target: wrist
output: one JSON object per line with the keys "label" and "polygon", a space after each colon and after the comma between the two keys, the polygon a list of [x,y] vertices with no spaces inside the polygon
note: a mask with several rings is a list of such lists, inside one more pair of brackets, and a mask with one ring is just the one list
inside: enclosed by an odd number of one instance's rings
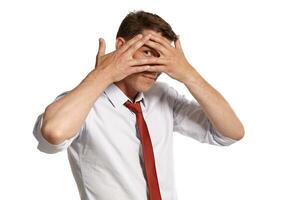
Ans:
{"label": "wrist", "polygon": [[103,83],[108,86],[109,85],[114,82],[113,81],[113,80],[106,68],[102,69],[104,68],[95,68],[95,69],[90,72],[92,73],[90,73],[92,77],[93,77],[96,82],[100,82]]}
{"label": "wrist", "polygon": [[192,83],[198,81],[196,80],[202,77],[200,75],[192,66],[188,68],[190,69],[185,73],[184,73],[185,75],[181,82],[185,84],[187,84]]}

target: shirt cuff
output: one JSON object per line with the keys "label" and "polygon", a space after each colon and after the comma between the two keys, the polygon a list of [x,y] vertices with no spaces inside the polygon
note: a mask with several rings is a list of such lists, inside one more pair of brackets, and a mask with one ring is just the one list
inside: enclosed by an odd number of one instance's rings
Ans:
{"label": "shirt cuff", "polygon": [[212,132],[214,133],[213,136],[214,139],[219,145],[224,146],[228,146],[236,142],[237,142],[237,140],[227,137],[223,135],[215,129],[213,128],[214,131]]}

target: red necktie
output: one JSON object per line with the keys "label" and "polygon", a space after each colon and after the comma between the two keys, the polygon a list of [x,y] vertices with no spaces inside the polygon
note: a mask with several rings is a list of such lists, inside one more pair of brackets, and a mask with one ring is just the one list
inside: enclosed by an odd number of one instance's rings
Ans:
{"label": "red necktie", "polygon": [[149,200],[161,200],[161,196],[159,186],[158,180],[156,172],[154,156],[151,139],[148,130],[145,120],[144,120],[140,104],[140,102],[134,103],[130,103],[132,102],[128,101],[124,103],[124,105],[131,110],[136,114],[136,119],[138,127],[141,142],[142,146],[144,161],[144,165],[147,183],[148,188]]}

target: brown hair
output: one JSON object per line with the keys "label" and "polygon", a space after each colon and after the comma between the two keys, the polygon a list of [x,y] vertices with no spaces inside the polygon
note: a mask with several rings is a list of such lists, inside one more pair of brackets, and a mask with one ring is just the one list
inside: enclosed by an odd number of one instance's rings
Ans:
{"label": "brown hair", "polygon": [[136,12],[131,12],[125,17],[121,23],[116,37],[121,37],[125,39],[125,40],[129,40],[138,34],[142,33],[142,31],[147,29],[155,31],[161,33],[163,37],[164,37],[171,41],[175,41],[177,40],[177,36],[176,35],[169,24],[159,16],[155,14],[143,11],[134,11]]}

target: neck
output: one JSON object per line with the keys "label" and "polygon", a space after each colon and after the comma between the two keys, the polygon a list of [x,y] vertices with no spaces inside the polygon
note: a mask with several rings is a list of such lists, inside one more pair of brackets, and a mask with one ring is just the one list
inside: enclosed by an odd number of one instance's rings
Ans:
{"label": "neck", "polygon": [[114,82],[114,83],[118,88],[119,86],[120,91],[121,89],[123,93],[124,93],[133,103],[135,99],[138,94],[138,91],[137,91],[131,87],[127,86],[124,82],[118,81],[120,82]]}

